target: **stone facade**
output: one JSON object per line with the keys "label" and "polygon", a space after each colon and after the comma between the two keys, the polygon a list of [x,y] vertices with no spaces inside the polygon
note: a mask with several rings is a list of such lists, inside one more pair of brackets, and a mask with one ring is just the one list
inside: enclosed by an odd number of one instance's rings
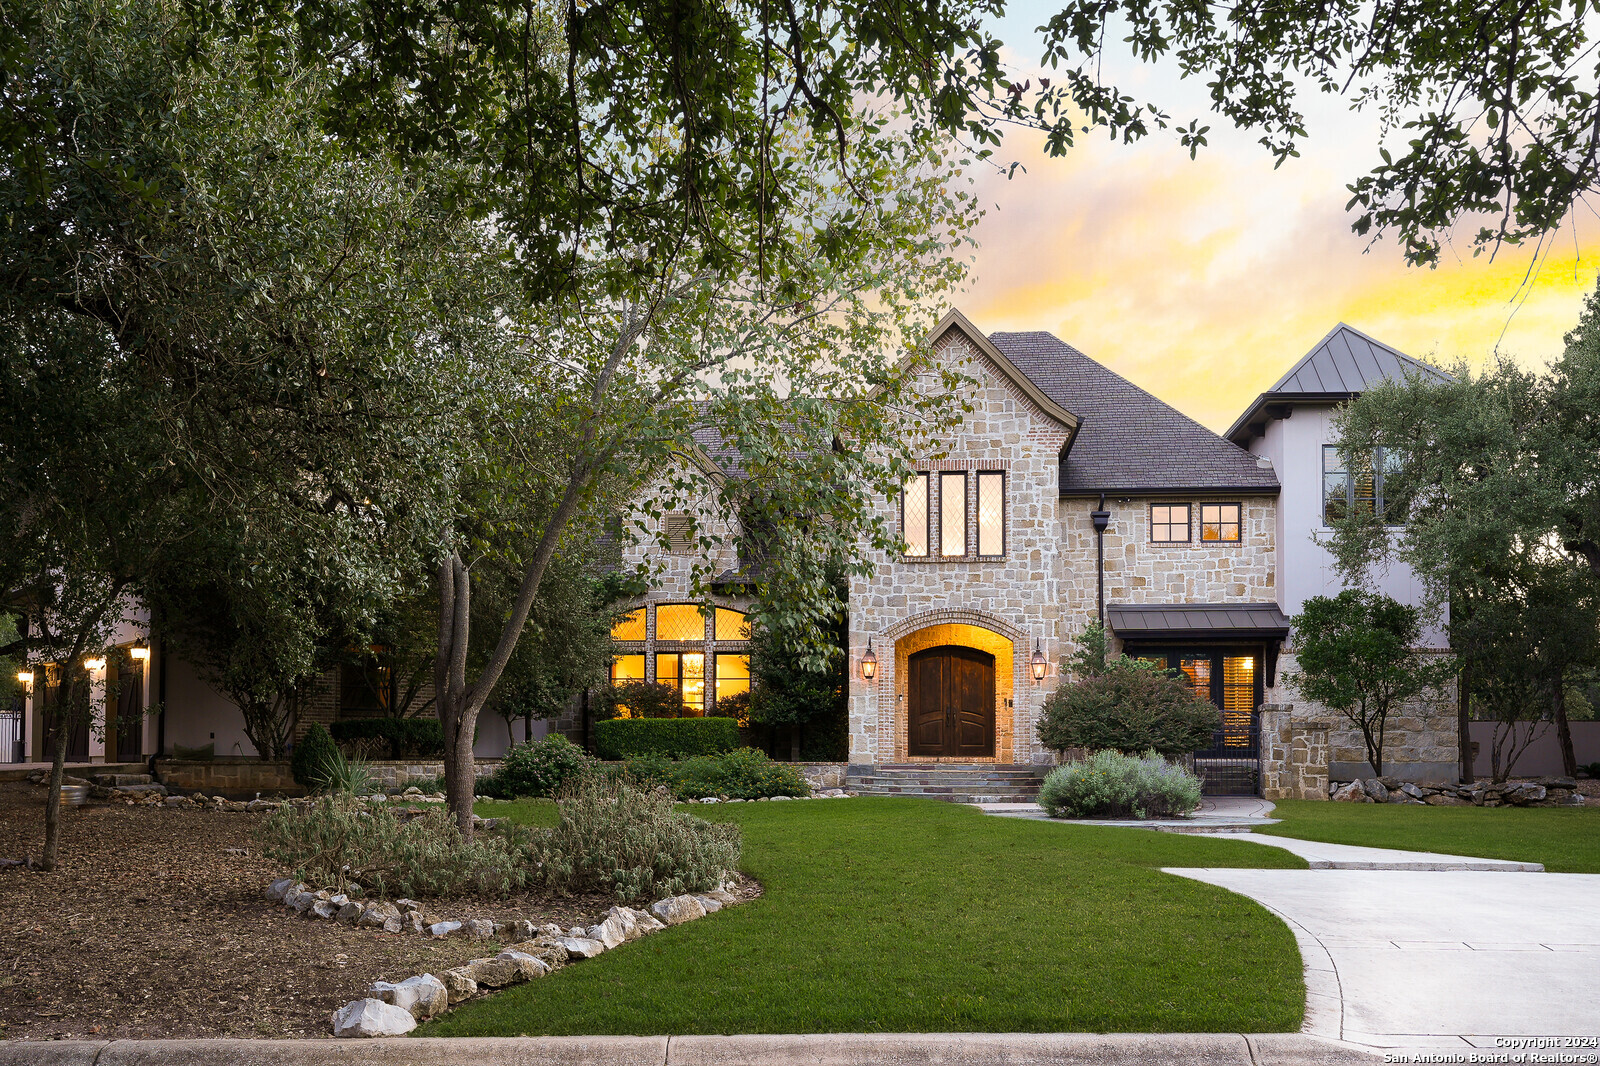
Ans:
{"label": "stone facade", "polygon": [[1326,719],[1296,717],[1291,707],[1269,704],[1262,707],[1260,715],[1261,794],[1267,800],[1290,799],[1324,800],[1328,798],[1328,768],[1329,736],[1333,723]]}
{"label": "stone facade", "polygon": [[[851,644],[850,763],[881,764],[907,759],[906,658],[922,648],[948,643],[977,648],[996,658],[996,763],[1054,763],[1057,755],[1039,744],[1035,727],[1045,699],[1061,679],[1059,663],[1076,649],[1072,639],[1097,616],[1096,540],[1090,516],[1099,500],[1059,498],[1059,458],[1072,430],[1042,408],[968,336],[953,329],[935,347],[942,360],[974,381],[962,397],[971,409],[943,457],[916,465],[929,474],[929,513],[940,515],[939,472],[1005,472],[1004,555],[944,557],[933,520],[926,557],[900,557],[871,551],[872,574],[852,580],[850,603]],[[1108,603],[1271,602],[1276,591],[1275,502],[1271,496],[1215,496],[1198,493],[1178,499],[1107,498],[1113,520],[1105,538],[1105,595]],[[1152,544],[1149,539],[1151,502],[1189,502],[1194,526],[1187,544]],[[1197,516],[1201,502],[1240,503],[1242,536],[1234,543],[1200,542]],[[968,548],[974,547],[978,502],[969,476],[967,498]],[[860,663],[870,640],[879,666],[871,682],[861,678]],[[1044,682],[1034,682],[1029,664],[1037,647],[1048,661]],[[901,500],[883,500],[881,516],[899,528]]]}

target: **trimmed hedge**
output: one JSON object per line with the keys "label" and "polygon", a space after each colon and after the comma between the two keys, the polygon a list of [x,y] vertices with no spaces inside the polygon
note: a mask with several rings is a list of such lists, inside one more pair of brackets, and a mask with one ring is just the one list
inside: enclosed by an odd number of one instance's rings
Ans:
{"label": "trimmed hedge", "polygon": [[643,719],[616,719],[594,723],[595,746],[600,759],[621,760],[643,755],[658,755],[675,758],[723,754],[739,746],[738,723],[734,718],[707,718]]}
{"label": "trimmed hedge", "polygon": [[387,757],[391,759],[441,757],[444,753],[444,744],[441,726],[437,718],[402,718],[379,717],[338,720],[330,724],[330,732],[333,739],[340,743],[368,739],[382,740],[387,746]]}

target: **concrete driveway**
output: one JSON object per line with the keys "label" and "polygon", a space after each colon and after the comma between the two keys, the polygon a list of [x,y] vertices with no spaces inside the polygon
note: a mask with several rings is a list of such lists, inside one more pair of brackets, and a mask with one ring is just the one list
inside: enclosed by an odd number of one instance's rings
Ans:
{"label": "concrete driveway", "polygon": [[[1377,1048],[1508,1048],[1504,1041],[1532,1037],[1600,1037],[1600,875],[1399,869],[1317,869],[1311,870],[1169,869],[1169,873],[1211,883],[1256,900],[1280,916],[1296,934],[1304,962],[1307,998],[1305,1033]],[[1594,1045],[1569,1050],[1592,1055]]]}

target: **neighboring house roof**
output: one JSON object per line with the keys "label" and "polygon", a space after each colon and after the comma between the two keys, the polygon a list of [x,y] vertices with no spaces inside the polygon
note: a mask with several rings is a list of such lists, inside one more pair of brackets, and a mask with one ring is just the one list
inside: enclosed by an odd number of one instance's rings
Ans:
{"label": "neighboring house roof", "polygon": [[1259,465],[1253,456],[1047,332],[995,333],[987,339],[1008,361],[1053,402],[1076,416],[1080,425],[1060,463],[1060,495],[1083,497],[1101,493],[1126,495],[1201,492],[1277,495],[1279,482],[1272,468]]}
{"label": "neighboring house roof", "polygon": [[1293,403],[1338,403],[1350,400],[1373,383],[1419,376],[1442,382],[1451,380],[1450,376],[1340,322],[1270,388],[1259,396],[1226,433],[1227,438],[1242,446],[1261,433],[1267,421],[1284,416]]}
{"label": "neighboring house roof", "polygon": [[1286,638],[1290,628],[1289,619],[1276,603],[1201,604],[1107,604],[1106,611],[1109,628],[1121,639],[1170,639],[1201,636],[1224,638]]}

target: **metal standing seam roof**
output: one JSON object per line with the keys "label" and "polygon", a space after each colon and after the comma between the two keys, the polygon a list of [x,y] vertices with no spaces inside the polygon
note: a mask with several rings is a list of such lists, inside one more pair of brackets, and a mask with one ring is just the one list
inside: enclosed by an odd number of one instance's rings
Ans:
{"label": "metal standing seam roof", "polygon": [[1021,332],[992,334],[988,340],[1051,400],[1080,418],[1080,426],[1060,464],[1060,495],[1085,496],[1102,492],[1124,494],[1209,491],[1276,496],[1280,485],[1273,469],[1259,465],[1255,457],[1049,333]]}
{"label": "metal standing seam roof", "polygon": [[1191,634],[1196,635],[1265,635],[1286,636],[1290,627],[1289,619],[1276,603],[1250,603],[1222,604],[1204,603],[1200,604],[1107,604],[1106,609],[1109,628],[1123,638],[1136,638],[1142,634],[1161,635]]}
{"label": "metal standing seam roof", "polygon": [[1442,382],[1451,380],[1449,375],[1419,360],[1412,358],[1344,323],[1339,323],[1269,389],[1260,395],[1225,434],[1231,441],[1240,442],[1257,432],[1251,425],[1262,421],[1262,411],[1269,403],[1311,400],[1328,403],[1351,399],[1373,383],[1419,376]]}

